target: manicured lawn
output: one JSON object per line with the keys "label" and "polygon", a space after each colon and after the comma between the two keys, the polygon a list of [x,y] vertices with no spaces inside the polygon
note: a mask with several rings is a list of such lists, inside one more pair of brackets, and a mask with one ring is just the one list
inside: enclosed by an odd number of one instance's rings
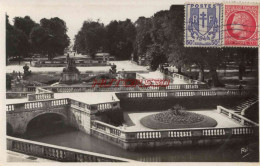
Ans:
{"label": "manicured lawn", "polygon": [[52,84],[59,81],[60,77],[60,75],[54,74],[44,74],[32,73],[31,75],[26,78],[26,80],[34,82],[32,81],[35,81],[46,84]]}

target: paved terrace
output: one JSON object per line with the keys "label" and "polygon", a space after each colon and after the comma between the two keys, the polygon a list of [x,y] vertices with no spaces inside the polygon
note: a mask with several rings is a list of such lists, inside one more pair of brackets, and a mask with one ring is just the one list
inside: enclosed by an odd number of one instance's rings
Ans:
{"label": "paved terrace", "polygon": [[[156,131],[156,130],[148,128],[144,126],[140,123],[140,120],[144,117],[148,115],[159,113],[159,111],[157,112],[138,112],[138,110],[135,111],[137,112],[124,112],[125,126],[126,124],[125,129],[127,131]],[[217,126],[213,128],[222,128],[239,127],[243,127],[242,125],[230,119],[226,116],[220,114],[215,110],[188,110],[199,114],[200,114],[208,116],[214,119],[218,122]]]}
{"label": "paved terrace", "polygon": [[[123,68],[126,71],[136,71],[134,72],[143,71],[147,71],[147,66],[140,66],[135,64],[130,61],[110,61],[111,64],[113,64],[117,65],[117,71],[122,71]],[[111,67],[109,66],[97,66],[93,67],[93,66],[91,67],[77,67],[81,73],[85,73],[86,71],[101,72],[108,72]],[[62,72],[62,71],[64,67],[30,67],[30,70],[33,72]],[[12,73],[13,71],[14,70],[18,72],[23,72],[23,66],[22,64],[20,65],[10,65],[6,66],[6,73]]]}
{"label": "paved terrace", "polygon": [[[112,102],[119,101],[115,94],[117,92],[74,92],[76,93],[71,92],[69,93],[55,93],[54,96],[55,99],[69,98],[75,100],[89,104],[94,104]],[[29,102],[27,98],[22,98],[20,99],[6,99],[6,104],[11,104],[20,103]]]}
{"label": "paved terrace", "polygon": [[16,152],[12,151],[9,151],[8,149],[7,154],[7,162],[55,162],[57,161],[41,158],[32,156],[21,153]]}
{"label": "paved terrace", "polygon": [[[164,79],[164,75],[159,71],[157,69],[157,71],[146,73],[138,73],[140,76],[148,80],[154,79],[158,79],[162,80]],[[170,83],[173,84],[188,84],[184,81],[182,80],[184,79],[180,79],[175,77],[173,82]]]}

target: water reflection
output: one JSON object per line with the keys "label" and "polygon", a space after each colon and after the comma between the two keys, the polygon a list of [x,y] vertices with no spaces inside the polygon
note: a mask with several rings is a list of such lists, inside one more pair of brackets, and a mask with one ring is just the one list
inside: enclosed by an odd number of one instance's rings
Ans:
{"label": "water reflection", "polygon": [[[246,144],[242,145],[240,144],[231,146],[224,144],[220,146],[204,147],[189,147],[181,148],[155,149],[144,150],[134,151],[127,151],[121,148],[104,141],[91,136],[86,134],[71,127],[66,126],[63,119],[58,116],[51,116],[51,118],[47,115],[39,118],[34,121],[30,122],[28,126],[28,132],[23,137],[27,139],[61,146],[83,150],[104,154],[136,160],[140,161],[149,162],[219,162],[221,161],[226,162],[259,161],[259,149],[258,151],[259,144],[253,144],[252,142],[250,146]],[[241,152],[241,148],[248,147],[251,149],[250,154],[245,157]]]}
{"label": "water reflection", "polygon": [[[141,161],[148,162],[205,162],[203,161],[212,162],[218,162],[223,161],[228,162],[233,161],[258,161],[258,153],[254,152],[255,156],[252,158],[253,155],[242,159],[241,151],[241,147],[245,146],[247,145],[242,145],[230,146],[226,145],[220,146],[207,147],[179,148],[161,149],[157,149],[138,151],[128,151],[121,149],[121,148],[83,133],[79,131],[74,131],[71,128],[69,132],[63,133],[41,137],[36,137],[30,139],[33,140],[51,144],[73,148],[77,149],[90,151],[105,154],[120,157]],[[253,146],[258,147],[258,144]]]}

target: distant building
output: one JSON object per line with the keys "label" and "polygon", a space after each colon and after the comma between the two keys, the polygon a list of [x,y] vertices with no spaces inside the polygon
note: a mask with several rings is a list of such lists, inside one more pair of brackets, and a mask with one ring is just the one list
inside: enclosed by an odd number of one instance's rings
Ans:
{"label": "distant building", "polygon": [[110,54],[108,53],[96,53],[95,55],[95,59],[99,60],[108,61],[115,60],[115,57],[114,56],[110,56]]}

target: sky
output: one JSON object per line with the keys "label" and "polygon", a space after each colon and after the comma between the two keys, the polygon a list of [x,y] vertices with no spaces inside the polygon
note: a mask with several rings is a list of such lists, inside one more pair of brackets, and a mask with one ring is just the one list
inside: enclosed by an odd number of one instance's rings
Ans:
{"label": "sky", "polygon": [[[106,25],[113,20],[124,20],[128,18],[135,22],[140,16],[149,17],[153,16],[153,14],[161,10],[169,10],[170,6],[177,1],[161,0],[97,0],[51,0],[7,0],[9,1],[0,0],[0,5],[4,8],[2,8],[9,16],[9,21],[13,24],[13,18],[17,16],[22,17],[27,15],[31,17],[35,22],[39,22],[43,18],[47,18],[58,17],[64,20],[68,28],[68,32],[67,33],[70,38],[72,43],[75,36],[82,26],[84,21],[90,19],[94,21],[99,20]],[[176,2],[180,4],[184,2]]]}

